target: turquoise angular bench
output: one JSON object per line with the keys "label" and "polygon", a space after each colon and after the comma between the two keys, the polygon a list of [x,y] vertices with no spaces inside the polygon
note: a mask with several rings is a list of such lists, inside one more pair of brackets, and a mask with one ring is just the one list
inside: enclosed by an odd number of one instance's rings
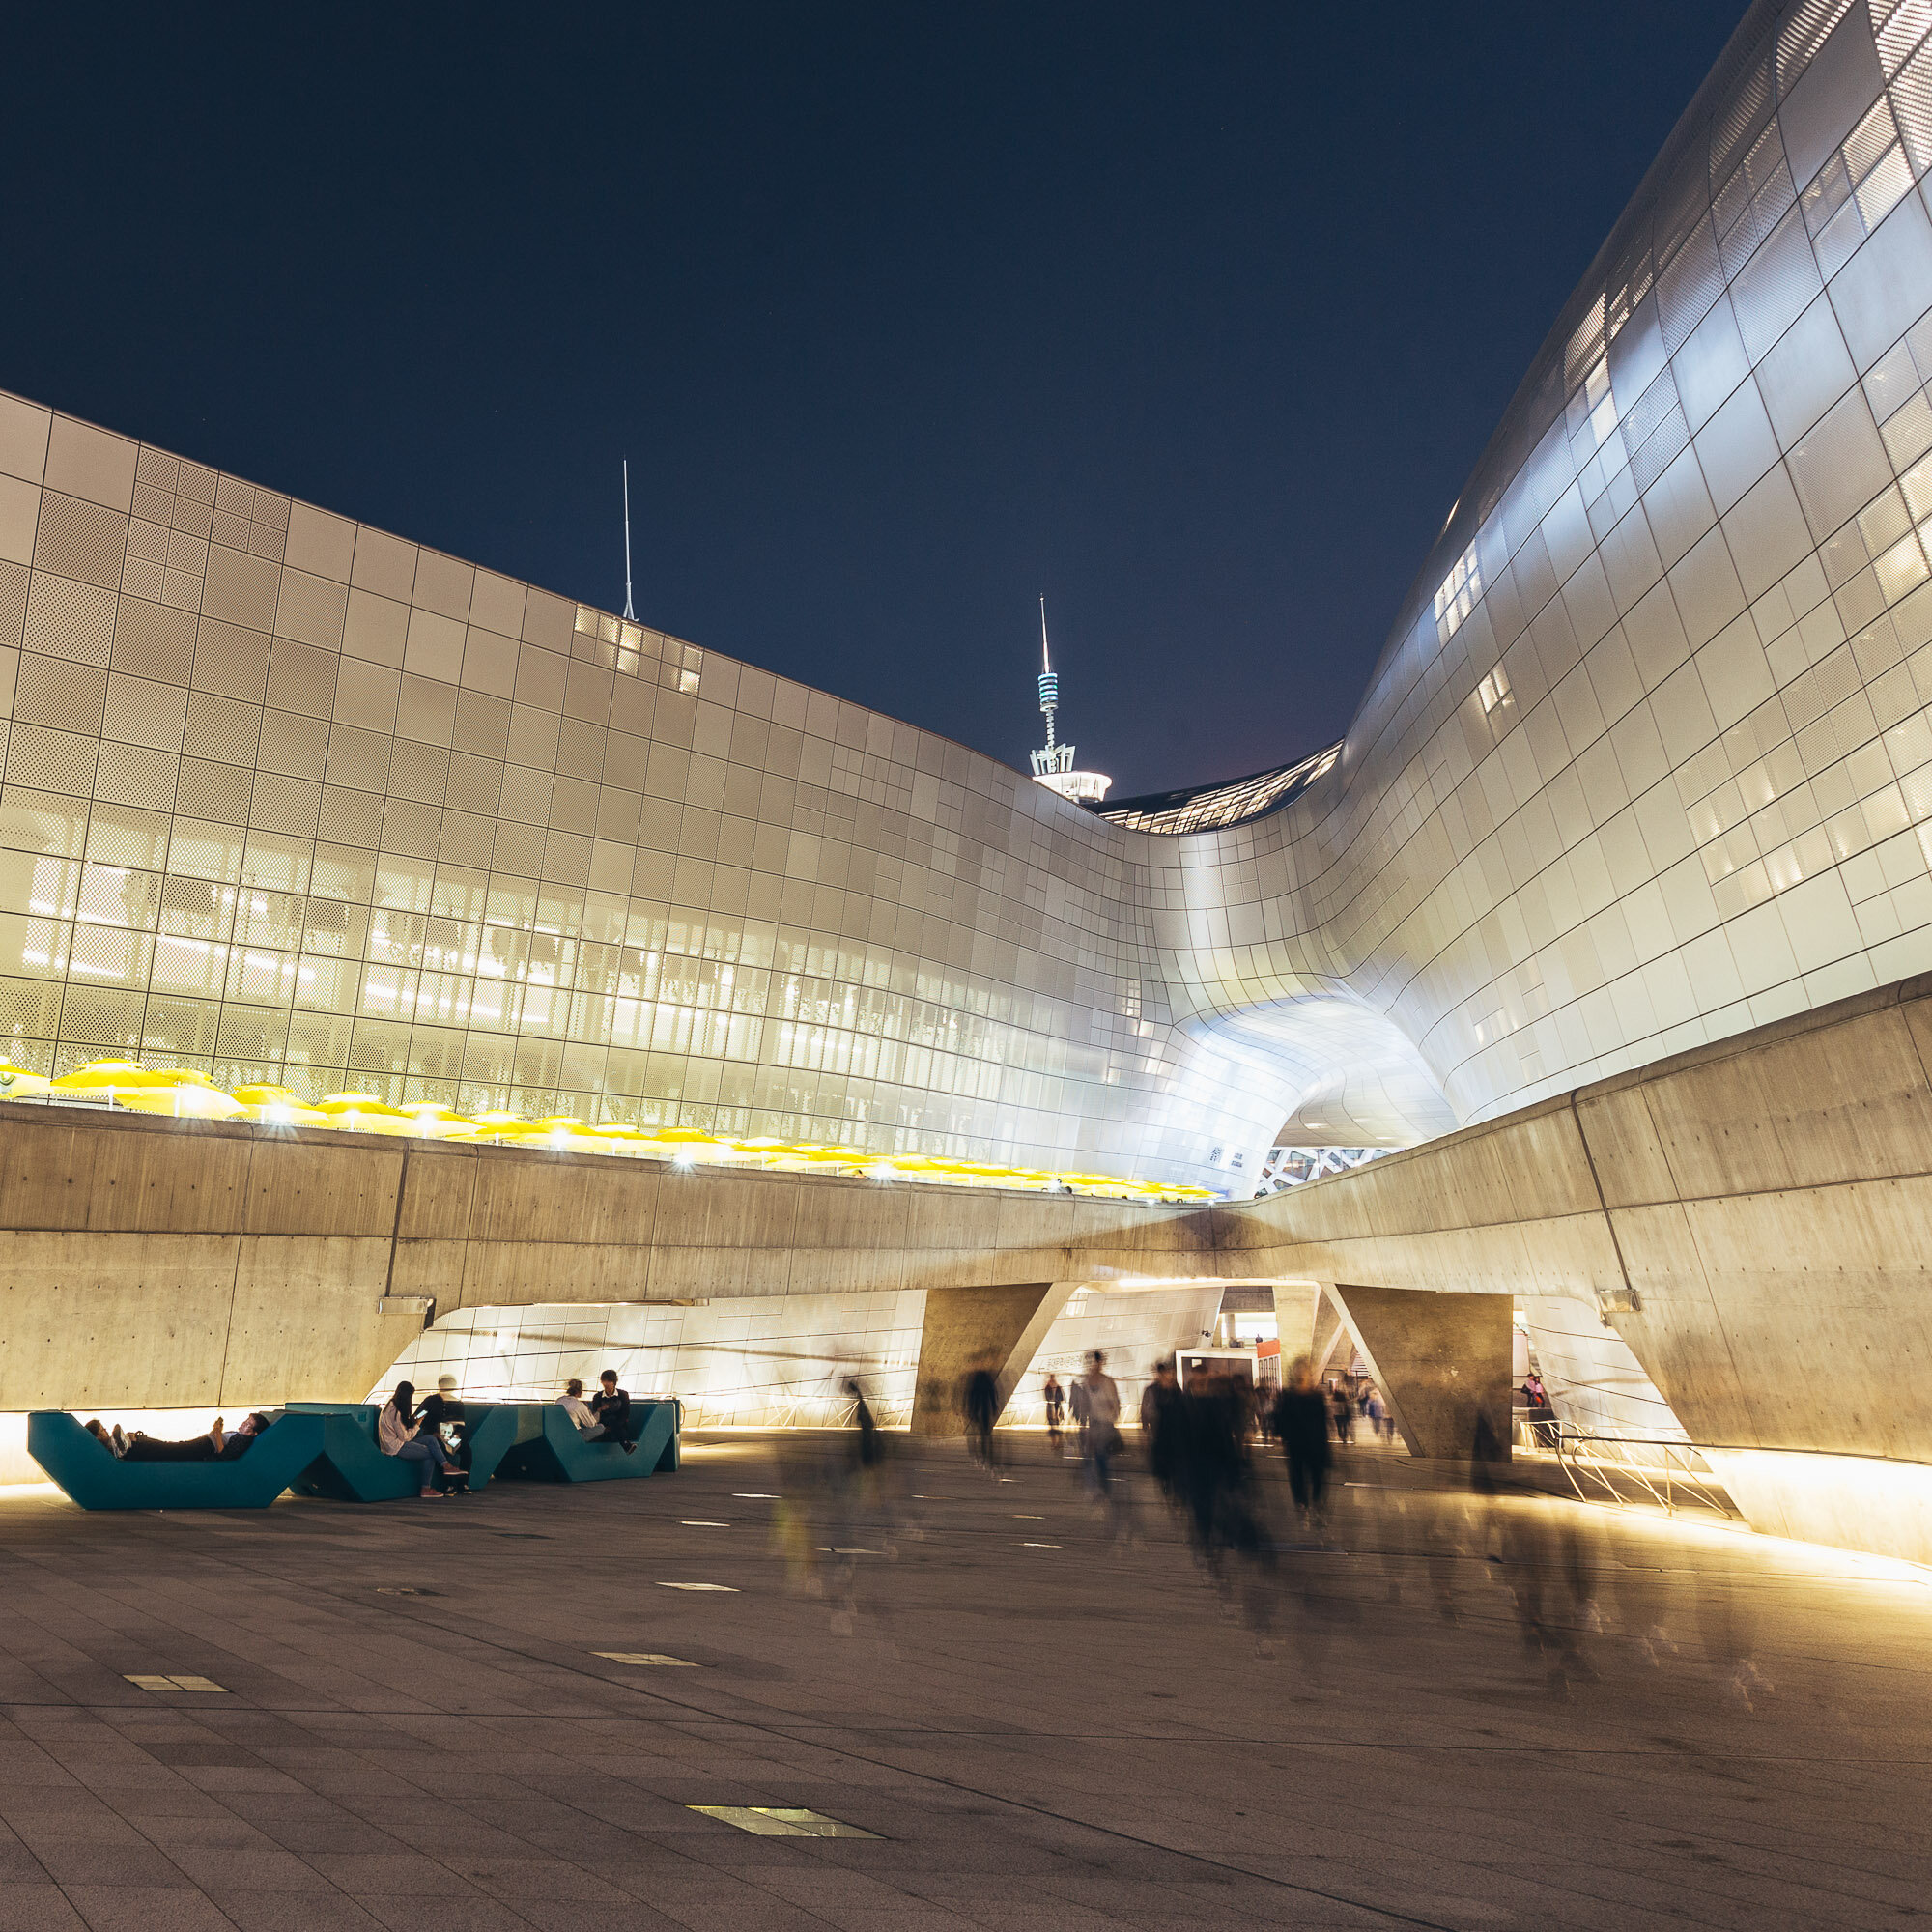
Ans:
{"label": "turquoise angular bench", "polygon": [[[618,1443],[584,1440],[565,1410],[555,1404],[464,1404],[470,1459],[468,1487],[473,1495],[495,1479],[583,1482],[675,1472],[680,1463],[681,1404],[673,1399],[633,1402],[631,1414],[639,1447],[627,1457]],[[361,1501],[386,1500],[413,1494],[417,1480],[412,1466],[382,1454],[376,1445],[375,1427],[379,1405],[291,1404],[291,1411],[319,1416],[326,1425],[323,1460],[295,1485],[302,1494]]]}
{"label": "turquoise angular bench", "polygon": [[420,1487],[418,1464],[383,1454],[376,1439],[376,1423],[382,1406],[374,1404],[291,1403],[289,1411],[314,1419],[321,1431],[321,1454],[291,1485],[302,1495],[360,1502],[394,1500],[414,1496]]}
{"label": "turquoise angular bench", "polygon": [[28,1417],[27,1444],[30,1455],[73,1502],[87,1510],[263,1509],[298,1481],[325,1452],[324,1417],[285,1412],[258,1436],[247,1453],[229,1462],[131,1462],[117,1458],[83,1427],[79,1419],[65,1411],[34,1411]]}
{"label": "turquoise angular bench", "polygon": [[[584,1439],[567,1412],[556,1404],[498,1406],[471,1438],[474,1446],[488,1429],[493,1458],[491,1468],[497,1477],[571,1483],[639,1477],[675,1472],[680,1465],[681,1404],[675,1399],[633,1401],[630,1411],[638,1448],[628,1456],[616,1442]],[[480,1459],[473,1446],[472,1461]]]}
{"label": "turquoise angular bench", "polygon": [[[28,1419],[28,1452],[78,1506],[91,1510],[266,1508],[287,1490],[312,1497],[366,1502],[406,1499],[418,1489],[417,1464],[383,1455],[376,1441],[377,1404],[291,1403],[244,1454],[231,1462],[129,1462],[117,1458],[66,1411],[35,1411]],[[629,1456],[614,1442],[585,1441],[566,1412],[555,1404],[465,1404],[470,1453],[469,1487],[474,1493],[496,1477],[556,1482],[597,1481],[674,1472],[680,1465],[681,1403],[674,1398],[632,1403],[638,1448]]]}
{"label": "turquoise angular bench", "polygon": [[[303,1494],[359,1501],[386,1500],[414,1494],[419,1483],[412,1466],[382,1454],[375,1438],[380,1404],[299,1403],[291,1406],[295,1411],[321,1417],[326,1427],[324,1465],[306,1472],[298,1487]],[[470,1452],[469,1487],[472,1494],[488,1485],[504,1452],[515,1442],[521,1406],[465,1404]]]}

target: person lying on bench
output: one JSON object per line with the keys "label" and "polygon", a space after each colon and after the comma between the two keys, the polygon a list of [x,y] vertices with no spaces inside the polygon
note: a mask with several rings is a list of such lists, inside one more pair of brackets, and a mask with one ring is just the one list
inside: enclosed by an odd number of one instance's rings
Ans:
{"label": "person lying on bench", "polygon": [[[227,1431],[219,1415],[207,1434],[184,1440],[157,1439],[138,1430],[127,1436],[121,1454],[125,1460],[138,1462],[193,1462],[236,1460],[252,1447],[255,1439],[270,1424],[270,1418],[263,1412],[252,1412],[233,1431]],[[114,1445],[98,1428],[90,1428],[91,1433]]]}

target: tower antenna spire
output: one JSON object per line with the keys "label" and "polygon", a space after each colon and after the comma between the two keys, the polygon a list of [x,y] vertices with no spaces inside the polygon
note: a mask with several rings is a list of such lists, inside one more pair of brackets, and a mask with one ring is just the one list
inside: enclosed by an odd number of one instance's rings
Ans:
{"label": "tower antenna spire", "polygon": [[1046,751],[1050,754],[1056,752],[1055,732],[1058,691],[1058,680],[1051,668],[1048,650],[1046,618],[1043,594],[1039,598],[1042,640],[1042,671],[1038,683],[1039,703],[1046,724]]}
{"label": "tower antenna spire", "polygon": [[1051,665],[1043,593],[1039,598],[1042,668],[1037,682],[1038,702],[1045,724],[1045,746],[1030,753],[1034,779],[1070,801],[1097,806],[1113,781],[1104,775],[1074,769],[1075,748],[1057,739],[1056,728],[1060,679]]}
{"label": "tower antenna spire", "polygon": [[623,459],[623,507],[626,592],[623,615],[626,620],[636,621],[633,600],[631,536],[628,497],[628,458]]}

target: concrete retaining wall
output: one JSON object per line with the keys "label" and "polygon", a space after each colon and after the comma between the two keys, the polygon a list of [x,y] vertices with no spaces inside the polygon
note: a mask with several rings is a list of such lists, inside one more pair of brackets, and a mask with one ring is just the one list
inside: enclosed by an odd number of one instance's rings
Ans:
{"label": "concrete retaining wall", "polygon": [[0,1110],[0,1411],[57,1406],[165,1407],[360,1398],[422,1327],[417,1312],[379,1312],[384,1298],[435,1297],[439,1313],[467,1306],[706,1300],[737,1295],[858,1293],[1128,1272],[1211,1274],[1211,1224],[1205,1213],[1078,1197],[991,1193],[796,1175],[668,1170],[660,1164],[587,1155],[249,1127],[15,1104]]}

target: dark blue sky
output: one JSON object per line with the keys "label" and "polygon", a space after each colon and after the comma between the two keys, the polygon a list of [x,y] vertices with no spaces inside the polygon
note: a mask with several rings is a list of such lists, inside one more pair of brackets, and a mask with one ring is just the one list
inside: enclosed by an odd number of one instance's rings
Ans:
{"label": "dark blue sky", "polygon": [[568,594],[621,606],[618,457],[632,457],[639,613],[651,623],[1022,762],[1035,741],[1036,595],[1049,597],[1068,736],[1127,793],[1231,776],[1288,758],[1344,729],[1401,596],[1542,336],[1739,17],[1739,0],[1628,0],[1617,8],[711,4],[573,9],[135,10],[10,25],[8,110],[0,120],[0,384]]}

